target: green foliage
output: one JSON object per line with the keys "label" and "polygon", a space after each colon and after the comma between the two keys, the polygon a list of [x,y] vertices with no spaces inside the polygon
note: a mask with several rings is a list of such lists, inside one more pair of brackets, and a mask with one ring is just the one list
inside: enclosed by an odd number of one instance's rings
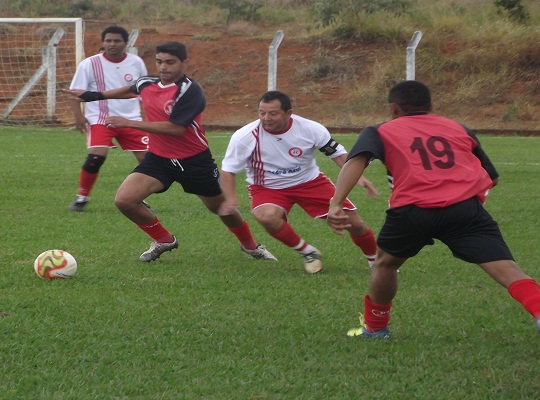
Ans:
{"label": "green foliage", "polygon": [[522,3],[522,0],[495,0],[494,3],[501,13],[505,12],[509,18],[515,21],[522,23],[527,22],[530,18],[529,14]]}
{"label": "green foliage", "polygon": [[323,27],[330,26],[334,26],[336,36],[342,38],[354,37],[360,32],[366,15],[372,14],[377,12],[390,13],[397,15],[405,12],[411,8],[411,0],[335,0],[319,0],[315,2],[314,13],[316,19]]}
{"label": "green foliage", "polygon": [[254,1],[244,0],[240,1],[234,0],[218,0],[217,5],[221,8],[227,10],[227,20],[226,25],[229,26],[232,21],[236,19],[246,21],[252,21],[250,22],[258,21],[260,18],[259,9],[263,6],[260,2]]}
{"label": "green foliage", "polygon": [[[71,213],[66,210],[76,190],[78,171],[85,155],[84,136],[69,130],[6,128],[0,130],[1,169],[0,216],[2,231],[0,290],[0,399],[5,400],[97,400],[259,399],[263,400],[360,399],[534,399],[538,397],[538,335],[531,317],[500,287],[477,267],[457,260],[439,243],[428,247],[402,267],[390,325],[395,338],[389,342],[367,342],[346,337],[345,332],[356,323],[371,271],[349,238],[333,235],[324,222],[312,220],[295,206],[288,218],[300,234],[323,251],[326,271],[316,276],[305,275],[299,256],[266,234],[249,213],[247,191],[238,184],[241,209],[257,239],[266,245],[280,260],[275,263],[257,262],[239,251],[237,242],[215,216],[206,211],[199,200],[175,185],[166,193],[148,198],[159,219],[180,238],[180,248],[147,265],[137,258],[151,241],[113,207],[114,192],[135,163],[133,156],[112,150],[93,192],[93,199],[84,213]],[[533,277],[540,278],[538,245],[540,168],[538,164],[540,138],[483,136],[479,139],[501,174],[500,184],[491,192],[486,205],[501,227],[518,263]],[[76,257],[80,267],[74,280],[48,282],[35,277],[32,261],[45,249],[64,248]],[[381,197],[367,200],[359,187],[350,196],[377,233],[383,221],[389,192],[383,166],[374,161],[366,174],[379,188]],[[231,134],[211,132],[209,139],[215,159],[220,163]],[[318,163],[333,180],[339,171],[333,162],[321,156]],[[357,135],[334,135],[336,139],[350,149]]]}

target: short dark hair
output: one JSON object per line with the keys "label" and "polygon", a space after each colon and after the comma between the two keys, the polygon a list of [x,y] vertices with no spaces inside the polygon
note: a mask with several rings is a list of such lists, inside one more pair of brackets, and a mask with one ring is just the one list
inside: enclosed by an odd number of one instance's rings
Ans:
{"label": "short dark hair", "polygon": [[177,42],[166,42],[156,47],[156,53],[166,53],[170,54],[179,58],[182,62],[187,59],[187,51],[186,47],[183,43]]}
{"label": "short dark hair", "polygon": [[431,96],[429,88],[421,82],[413,80],[409,80],[398,83],[390,89],[388,96],[388,103],[396,103],[405,113],[421,111],[430,111],[432,105],[431,100]]}
{"label": "short dark hair", "polygon": [[260,99],[258,103],[263,102],[267,103],[277,99],[281,105],[281,109],[286,112],[292,109],[292,104],[291,100],[288,95],[282,92],[274,90],[275,91],[268,91],[263,94]]}
{"label": "short dark hair", "polygon": [[118,26],[110,26],[104,30],[101,35],[101,37],[102,43],[105,39],[105,36],[109,33],[116,34],[120,34],[126,44],[128,41],[129,36],[127,31],[123,28]]}

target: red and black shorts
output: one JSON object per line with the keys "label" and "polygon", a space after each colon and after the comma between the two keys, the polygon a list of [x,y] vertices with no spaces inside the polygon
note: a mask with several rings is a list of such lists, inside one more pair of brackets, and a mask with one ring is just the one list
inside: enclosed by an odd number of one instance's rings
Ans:
{"label": "red and black shorts", "polygon": [[219,182],[219,172],[209,148],[201,153],[184,159],[173,159],[161,157],[150,152],[146,153],[145,157],[142,161],[132,172],[140,173],[154,178],[163,183],[164,189],[160,193],[167,191],[173,182],[178,182],[183,188],[184,192],[207,197],[219,196],[222,192]]}
{"label": "red and black shorts", "polygon": [[513,257],[503,237],[497,224],[479,200],[475,197],[444,208],[422,208],[412,205],[387,210],[386,219],[377,239],[377,245],[383,250],[396,257],[403,258],[409,258],[415,256],[425,245],[434,245],[434,239],[438,239],[449,247],[454,256],[468,262],[478,264],[502,260],[513,260]]}

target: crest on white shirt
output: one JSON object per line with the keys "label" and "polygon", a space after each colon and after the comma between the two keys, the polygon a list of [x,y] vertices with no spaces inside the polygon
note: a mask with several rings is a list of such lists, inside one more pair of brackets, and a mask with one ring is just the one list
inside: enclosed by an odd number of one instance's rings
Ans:
{"label": "crest on white shirt", "polygon": [[289,149],[289,155],[296,158],[301,157],[303,153],[302,149],[301,149],[297,147],[293,147]]}

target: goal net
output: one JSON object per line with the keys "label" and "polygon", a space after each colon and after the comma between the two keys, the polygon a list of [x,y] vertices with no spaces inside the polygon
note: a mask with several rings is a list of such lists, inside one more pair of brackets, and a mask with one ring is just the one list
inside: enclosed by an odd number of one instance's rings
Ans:
{"label": "goal net", "polygon": [[0,125],[61,125],[71,123],[73,119],[67,96],[61,93],[61,89],[68,88],[78,63],[84,58],[83,21],[79,18],[0,18]]}

